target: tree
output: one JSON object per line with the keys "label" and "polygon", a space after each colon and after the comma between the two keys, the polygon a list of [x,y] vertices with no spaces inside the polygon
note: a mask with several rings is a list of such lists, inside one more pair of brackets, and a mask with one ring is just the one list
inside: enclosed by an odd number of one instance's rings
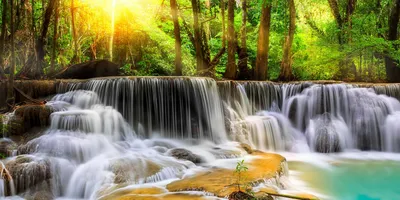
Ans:
{"label": "tree", "polygon": [[280,73],[279,80],[286,81],[290,81],[294,80],[294,76],[292,72],[292,50],[291,52],[295,32],[296,26],[296,12],[294,0],[288,0],[289,2],[289,28],[287,36],[286,35],[285,40],[283,48],[283,58],[281,64],[281,69]]}
{"label": "tree", "polygon": [[37,60],[36,67],[33,71],[32,77],[37,78],[43,77],[44,73],[45,55],[46,53],[44,48],[46,44],[46,39],[52,15],[56,4],[56,0],[50,0],[46,9],[42,26],[41,33],[36,43]]}
{"label": "tree", "polygon": [[58,31],[59,13],[59,4],[60,4],[59,0],[55,0],[55,15],[54,20],[53,37],[53,43],[51,59],[50,74],[53,74],[55,71],[55,65],[56,59],[57,53],[56,55],[57,49],[57,45]]}
{"label": "tree", "polygon": [[[400,17],[400,0],[394,0],[393,2],[393,6],[390,12],[390,15],[388,21],[389,30],[388,31],[388,40],[390,41],[394,41],[398,40],[398,29]],[[392,82],[400,82],[400,72],[399,61],[394,59],[388,55],[385,55],[385,64],[387,76],[389,81]],[[395,49],[399,48],[395,44]]]}
{"label": "tree", "polygon": [[194,45],[196,53],[196,60],[197,70],[199,74],[204,73],[204,72],[208,67],[206,63],[204,62],[205,58],[204,51],[203,53],[202,46],[202,37],[199,19],[200,11],[200,5],[198,0],[191,0],[192,4],[193,15],[194,25],[193,23],[194,35]]}
{"label": "tree", "polygon": [[258,37],[257,53],[255,70],[254,72],[254,76],[256,80],[266,80],[268,76],[268,63],[269,41],[270,32],[271,18],[271,6],[267,1],[263,0],[261,17],[260,21]]}
{"label": "tree", "polygon": [[10,74],[8,80],[7,102],[7,103],[9,106],[13,106],[15,101],[14,94],[14,83],[15,63],[15,53],[14,34],[14,0],[10,0],[10,27],[11,33],[10,37],[11,49],[11,59]]}
{"label": "tree", "polygon": [[78,63],[82,61],[80,59],[79,46],[77,32],[76,28],[75,17],[75,11],[76,9],[75,4],[75,0],[71,0],[71,4],[70,8],[71,18],[72,36],[74,49],[74,55],[72,59],[72,63]]}
{"label": "tree", "polygon": [[184,27],[188,35],[191,42],[195,48],[196,54],[196,58],[197,74],[201,76],[215,76],[214,67],[219,63],[221,58],[225,52],[225,47],[223,46],[215,56],[212,60],[211,57],[210,50],[209,46],[207,36],[204,31],[202,25],[203,24],[216,18],[214,17],[210,18],[200,22],[201,14],[200,4],[199,0],[191,0],[192,7],[193,13],[193,19],[194,23],[193,24],[194,33],[193,35],[184,18],[182,18]]}
{"label": "tree", "polygon": [[238,63],[239,72],[238,79],[243,80],[247,79],[251,79],[251,76],[248,67],[248,60],[247,41],[247,23],[248,9],[247,0],[242,0],[242,15],[241,34],[241,44],[238,53],[239,60]]}
{"label": "tree", "polygon": [[5,42],[6,32],[6,28],[7,4],[7,0],[2,0],[2,23],[0,37],[0,79],[4,79],[5,77],[4,68],[5,70],[4,63],[4,58],[5,48],[4,50]]}
{"label": "tree", "polygon": [[180,28],[178,16],[178,8],[176,0],[170,0],[171,14],[174,26],[175,47],[175,75],[180,76],[182,75],[182,65],[183,67],[182,60],[182,42],[180,32]]}
{"label": "tree", "polygon": [[226,70],[224,77],[228,79],[235,79],[237,74],[237,68],[235,59],[236,45],[236,38],[234,24],[234,12],[235,0],[228,0],[228,33],[227,37],[228,41],[228,60]]}
{"label": "tree", "polygon": [[[336,0],[328,0],[329,5],[331,9],[331,11],[336,21],[337,26],[338,30],[338,36],[337,34],[339,46],[340,51],[343,51],[344,45],[352,41],[351,37],[352,23],[352,16],[355,10],[357,2],[357,0],[347,0],[346,7],[345,11],[346,10],[344,18],[340,13],[340,10],[338,1]],[[358,79],[357,75],[357,71],[355,66],[348,56],[343,56],[345,57],[339,64],[340,72],[340,76],[342,80],[347,74],[347,72],[350,65],[353,70],[353,72],[356,77],[356,79]]]}

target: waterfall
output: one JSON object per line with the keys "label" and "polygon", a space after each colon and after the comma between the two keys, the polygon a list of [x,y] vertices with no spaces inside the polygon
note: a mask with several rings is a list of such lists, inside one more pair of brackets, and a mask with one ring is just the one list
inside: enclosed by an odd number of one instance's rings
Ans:
{"label": "waterfall", "polygon": [[[124,78],[120,79],[91,80],[81,83],[69,83],[59,85],[59,92],[71,91],[62,100],[66,99],[70,102],[79,102],[82,108],[93,103],[97,103],[97,99],[88,102],[86,99],[90,96],[98,96],[101,102],[116,109],[123,115],[126,120],[141,137],[148,138],[158,134],[159,136],[167,138],[188,139],[209,139],[215,141],[222,141],[226,139],[225,129],[223,124],[214,124],[213,122],[223,121],[223,114],[217,87],[216,82],[211,79],[197,78]],[[81,94],[77,95],[84,99],[76,99],[76,90],[85,90],[84,96]],[[56,97],[55,101],[62,98]],[[70,94],[75,98],[69,98]]]}
{"label": "waterfall", "polygon": [[[395,117],[394,113],[400,110],[400,102],[394,97],[399,97],[400,85],[388,85],[371,88],[360,88],[356,85],[344,84],[330,84],[326,85],[309,83],[287,84],[275,84],[267,82],[223,82],[218,84],[220,93],[222,97],[228,132],[232,139],[248,143],[254,147],[266,150],[292,150],[294,145],[306,141],[311,150],[321,152],[332,152],[352,149],[386,151],[393,151],[393,147],[387,147],[388,137],[393,140],[398,135],[393,123]],[[275,113],[285,116],[280,118],[267,113]],[[281,127],[288,127],[284,132]]]}
{"label": "waterfall", "polygon": [[[298,83],[282,84],[267,82],[258,82],[216,81],[206,78],[156,78],[154,77],[94,79],[74,82],[61,82],[58,86],[58,93],[47,104],[52,110],[50,127],[39,136],[18,147],[18,156],[9,159],[4,167],[11,166],[13,175],[19,178],[15,180],[16,194],[32,195],[36,191],[50,191],[54,197],[96,199],[107,193],[107,189],[118,184],[144,184],[182,178],[185,172],[195,166],[194,161],[182,160],[171,156],[170,151],[182,148],[192,150],[191,155],[196,161],[210,163],[222,158],[234,158],[241,155],[241,151],[229,145],[231,140],[248,144],[254,148],[266,151],[312,152],[330,153],[356,149],[395,152],[400,152],[398,145],[400,141],[400,127],[397,123],[400,119],[399,86],[395,85],[388,85],[364,88],[348,84],[332,84]],[[0,188],[4,188],[5,182],[0,179]],[[6,121],[15,115],[8,115]],[[7,193],[0,190],[0,195]]]}

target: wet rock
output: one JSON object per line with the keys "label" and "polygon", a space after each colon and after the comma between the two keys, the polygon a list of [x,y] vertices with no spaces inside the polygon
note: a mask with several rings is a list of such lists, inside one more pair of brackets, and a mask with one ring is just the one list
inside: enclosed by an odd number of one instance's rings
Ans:
{"label": "wet rock", "polygon": [[118,184],[129,183],[142,183],[146,182],[146,178],[151,176],[159,172],[162,168],[162,167],[151,161],[140,159],[119,159],[114,161],[111,165],[111,169],[112,171],[115,175],[114,179],[114,183]]}
{"label": "wet rock", "polygon": [[168,155],[174,157],[178,159],[187,160],[191,161],[192,162],[197,164],[202,162],[202,158],[199,156],[186,149],[180,148],[174,148],[176,149],[172,149],[167,152]]}
{"label": "wet rock", "polygon": [[0,158],[5,158],[9,156],[11,156],[13,151],[16,150],[17,146],[15,142],[14,143],[11,139],[3,138],[1,139],[0,140]]}
{"label": "wet rock", "polygon": [[254,197],[253,196],[241,191],[236,191],[232,193],[231,193],[228,198],[230,200],[252,200],[256,198]]}
{"label": "wet rock", "polygon": [[340,152],[342,149],[340,145],[339,137],[338,133],[331,128],[329,127],[322,127],[317,130],[317,134],[315,140],[315,150],[320,153],[327,153]]}
{"label": "wet rock", "polygon": [[[172,192],[185,191],[204,191],[213,194],[218,197],[224,198],[237,190],[237,177],[235,177],[235,169],[217,168],[212,168],[207,171],[200,173],[190,177],[187,177],[181,180],[175,181],[167,185],[167,189]],[[244,178],[241,181],[243,185],[256,185],[270,179],[272,179],[282,173],[282,165],[285,161],[285,158],[277,154],[273,154],[258,152],[253,152],[254,158],[244,164],[249,167],[248,171],[242,173]]]}
{"label": "wet rock", "polygon": [[37,185],[34,190],[26,192],[25,197],[25,199],[30,200],[51,200],[55,199],[55,195],[51,192],[51,187],[50,182],[42,182],[42,184]]}
{"label": "wet rock", "polygon": [[119,71],[119,66],[116,64],[112,62],[105,60],[99,60],[97,61],[91,61],[75,65],[69,67],[64,71],[60,74],[57,75],[56,78],[63,79],[86,79],[100,77],[114,76],[118,76],[120,74]]}
{"label": "wet rock", "polygon": [[250,145],[243,143],[241,143],[240,146],[243,150],[245,150],[248,154],[252,154],[254,152]]}
{"label": "wet rock", "polygon": [[10,120],[8,123],[7,130],[9,136],[20,135],[22,135],[27,132],[31,129],[35,127],[45,127],[49,126],[50,122],[50,116],[53,110],[49,107],[44,105],[25,105],[16,109],[15,114]]}
{"label": "wet rock", "polygon": [[22,155],[14,158],[8,161],[5,165],[13,179],[15,184],[15,188],[17,193],[21,193],[28,190],[33,191],[43,190],[43,184],[48,188],[51,184],[49,183],[51,178],[52,178],[50,162],[49,160],[35,157],[26,155]]}
{"label": "wet rock", "polygon": [[164,153],[168,151],[168,148],[160,146],[157,146],[153,147],[153,149],[160,153]]}

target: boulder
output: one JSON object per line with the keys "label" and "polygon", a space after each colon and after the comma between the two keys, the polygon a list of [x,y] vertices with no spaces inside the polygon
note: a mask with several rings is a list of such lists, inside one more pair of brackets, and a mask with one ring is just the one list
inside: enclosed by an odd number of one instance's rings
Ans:
{"label": "boulder", "polygon": [[115,174],[114,181],[115,184],[136,183],[142,182],[146,182],[147,178],[152,176],[159,172],[163,168],[150,160],[141,159],[137,158],[137,159],[122,158],[113,161],[111,165],[111,171]]}
{"label": "boulder", "polygon": [[196,164],[202,162],[202,158],[199,156],[186,149],[180,148],[174,148],[176,149],[172,149],[167,152],[167,155],[177,158],[177,159],[188,160]]}
{"label": "boulder", "polygon": [[342,148],[340,144],[340,139],[338,134],[333,128],[329,127],[320,127],[317,131],[316,137],[315,140],[315,151],[319,152],[320,153],[329,153],[338,152],[342,151]]}
{"label": "boulder", "polygon": [[252,154],[254,151],[251,146],[245,143],[241,143],[240,145],[240,149],[241,148],[249,154]]}
{"label": "boulder", "polygon": [[13,179],[14,180],[16,192],[19,193],[25,192],[29,190],[29,192],[34,192],[45,189],[46,187],[48,190],[51,184],[49,184],[52,177],[51,170],[51,165],[49,160],[31,156],[26,155],[22,155],[14,158],[8,161],[5,165]]}
{"label": "boulder", "polygon": [[12,152],[17,149],[17,144],[15,143],[11,140],[6,138],[2,138],[1,140],[0,138],[0,159],[5,158],[12,155]]}
{"label": "boulder", "polygon": [[9,136],[22,135],[30,130],[35,127],[45,127],[49,126],[50,122],[50,116],[53,111],[50,107],[43,105],[25,105],[16,109],[15,114],[10,120],[8,123],[7,130]]}
{"label": "boulder", "polygon": [[75,65],[69,67],[61,73],[57,75],[56,74],[56,78],[63,79],[86,79],[100,77],[114,76],[118,76],[120,74],[119,71],[119,66],[116,64],[112,62],[105,60],[99,60],[97,61],[91,61]]}

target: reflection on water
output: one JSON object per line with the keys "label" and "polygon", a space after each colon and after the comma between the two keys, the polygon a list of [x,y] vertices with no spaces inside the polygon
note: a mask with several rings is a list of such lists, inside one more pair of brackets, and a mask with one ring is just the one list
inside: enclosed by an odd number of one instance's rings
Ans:
{"label": "reflection on water", "polygon": [[302,187],[306,190],[311,191],[322,199],[355,200],[391,200],[400,199],[400,191],[399,187],[400,179],[400,154],[374,153],[358,152],[360,153],[349,153],[330,155],[313,154],[311,155],[294,155],[296,154],[287,155],[289,162],[290,173],[294,187]]}

